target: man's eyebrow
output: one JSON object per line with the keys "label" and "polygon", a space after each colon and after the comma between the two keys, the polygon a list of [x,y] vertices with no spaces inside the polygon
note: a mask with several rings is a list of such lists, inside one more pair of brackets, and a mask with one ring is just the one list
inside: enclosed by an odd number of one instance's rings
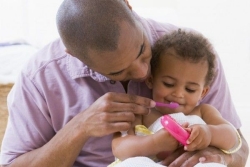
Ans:
{"label": "man's eyebrow", "polygon": [[142,45],[141,45],[139,53],[136,59],[140,57],[142,55],[143,49],[145,45],[144,41]]}
{"label": "man's eyebrow", "polygon": [[[143,43],[141,45],[139,53],[136,58],[136,59],[140,57],[141,56],[145,45],[144,38],[144,33],[142,34],[143,36]],[[107,75],[115,75],[123,72],[125,69],[123,69],[121,70],[116,72],[112,72]]]}
{"label": "man's eyebrow", "polygon": [[[136,59],[140,57],[142,55],[143,49],[145,45],[144,41],[140,48],[139,54],[137,55]],[[122,70],[116,72],[112,72],[107,75],[115,75],[120,73],[124,71],[126,69],[122,69]]]}

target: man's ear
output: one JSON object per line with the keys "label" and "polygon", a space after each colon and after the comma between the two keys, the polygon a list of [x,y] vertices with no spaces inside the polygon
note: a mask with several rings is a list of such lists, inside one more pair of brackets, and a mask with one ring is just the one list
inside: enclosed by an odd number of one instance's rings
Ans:
{"label": "man's ear", "polygon": [[132,6],[129,4],[128,0],[124,0],[127,5],[128,6],[130,10],[132,10]]}
{"label": "man's ear", "polygon": [[153,87],[153,76],[151,74],[146,80],[145,82],[149,89],[152,89]]}
{"label": "man's ear", "polygon": [[205,86],[202,92],[200,100],[202,100],[207,94],[210,88],[209,86]]}
{"label": "man's ear", "polygon": [[71,55],[67,48],[65,48],[65,52]]}
{"label": "man's ear", "polygon": [[68,54],[74,57],[76,56],[73,56],[73,54],[66,48],[65,47],[65,52]]}

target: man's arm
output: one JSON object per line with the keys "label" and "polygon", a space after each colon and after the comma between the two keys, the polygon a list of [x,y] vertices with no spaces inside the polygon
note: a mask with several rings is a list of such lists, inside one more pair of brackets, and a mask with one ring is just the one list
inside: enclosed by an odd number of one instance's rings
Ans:
{"label": "man's arm", "polygon": [[183,166],[188,167],[192,167],[198,163],[199,163],[199,158],[204,157],[206,158],[205,162],[213,162],[218,163],[225,164],[229,167],[245,167],[246,163],[249,153],[249,148],[247,143],[240,131],[238,128],[239,135],[240,133],[242,140],[242,148],[235,153],[231,154],[226,154],[224,153],[220,150],[214,147],[209,147],[203,150],[192,152],[185,152],[184,153],[182,149],[177,150],[176,152],[172,154],[166,159],[163,162],[164,165],[168,165],[168,167],[179,167],[183,165]]}
{"label": "man's arm", "polygon": [[86,142],[90,137],[101,137],[119,131],[125,131],[129,129],[131,125],[135,118],[134,114],[147,114],[149,109],[150,108],[155,106],[155,104],[152,100],[145,98],[126,94],[116,93],[107,93],[101,97],[97,100],[88,108],[85,111],[81,112],[73,118],[48,142],[41,147],[27,152],[14,159],[13,162],[7,167],[39,167],[43,166],[56,167],[69,167],[73,165],[79,153]]}
{"label": "man's arm", "polygon": [[[229,167],[245,167],[249,153],[249,148],[247,143],[240,130],[238,128],[238,133],[239,133],[242,139],[242,145],[241,149],[236,152],[237,153],[229,154],[221,154],[221,156],[218,152],[218,154],[214,156],[210,155],[205,158],[208,159],[204,162],[216,162],[216,158],[219,159],[221,158],[221,161],[225,162],[225,164]],[[216,156],[220,155],[220,158],[216,157]]]}
{"label": "man's arm", "polygon": [[238,128],[238,131],[242,139],[242,145],[241,149],[237,152],[233,154],[232,155],[232,162],[228,164],[228,167],[245,167],[248,157],[249,153],[249,148],[248,144],[242,134],[240,130]]}
{"label": "man's arm", "polygon": [[68,167],[72,166],[81,149],[88,138],[83,132],[81,128],[80,121],[81,117],[82,116],[78,115],[74,118],[62,129],[46,144],[40,148],[37,149],[26,153],[20,156],[14,160],[11,164],[6,166],[7,167],[27,167],[27,166],[31,167],[42,166],[47,167],[45,166],[56,167]]}

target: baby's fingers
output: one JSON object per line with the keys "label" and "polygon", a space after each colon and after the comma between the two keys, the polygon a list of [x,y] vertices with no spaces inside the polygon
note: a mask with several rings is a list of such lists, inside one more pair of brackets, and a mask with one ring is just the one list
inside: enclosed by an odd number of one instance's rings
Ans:
{"label": "baby's fingers", "polygon": [[188,128],[189,124],[190,123],[186,122],[181,125],[183,128]]}
{"label": "baby's fingers", "polygon": [[[191,132],[189,137],[187,141],[187,144],[191,144],[198,136],[199,133],[196,131],[189,130],[192,131]],[[189,131],[188,129],[190,128],[187,128],[188,132]]]}

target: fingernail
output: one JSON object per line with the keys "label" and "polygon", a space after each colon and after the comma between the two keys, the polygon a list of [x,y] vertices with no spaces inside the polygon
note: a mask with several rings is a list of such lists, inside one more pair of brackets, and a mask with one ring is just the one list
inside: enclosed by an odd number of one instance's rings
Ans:
{"label": "fingernail", "polygon": [[156,106],[156,102],[152,100],[151,99],[150,106],[152,108]]}

